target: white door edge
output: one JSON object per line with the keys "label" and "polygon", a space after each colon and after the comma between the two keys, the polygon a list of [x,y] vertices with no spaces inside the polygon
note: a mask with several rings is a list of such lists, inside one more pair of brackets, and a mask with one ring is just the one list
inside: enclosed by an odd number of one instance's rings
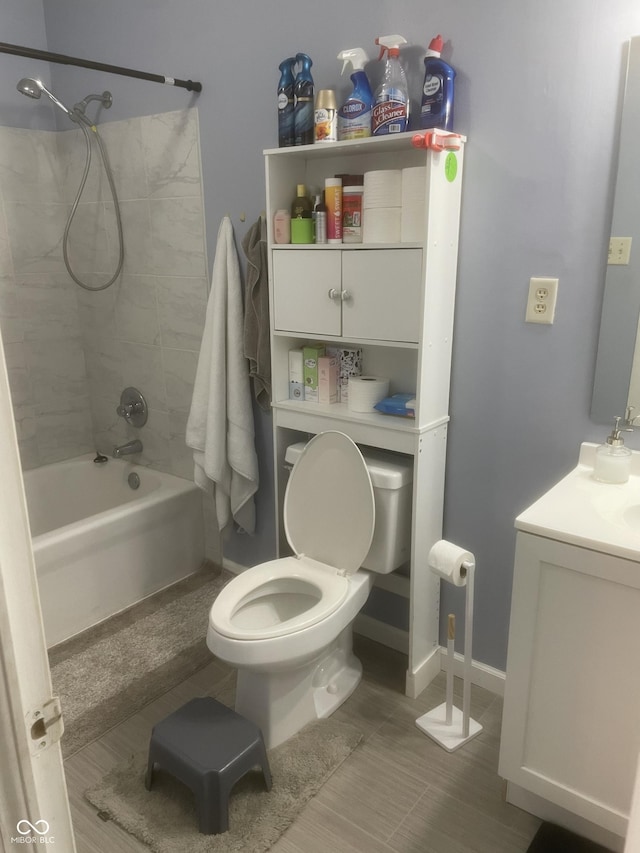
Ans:
{"label": "white door edge", "polygon": [[3,757],[3,768],[0,774],[0,826],[2,830],[0,849],[11,850],[19,844],[32,843],[43,849],[76,852],[60,746],[58,742],[60,723],[48,728],[38,721],[38,712],[52,707],[52,690],[19,454],[2,340],[0,335],[0,499],[0,753]]}

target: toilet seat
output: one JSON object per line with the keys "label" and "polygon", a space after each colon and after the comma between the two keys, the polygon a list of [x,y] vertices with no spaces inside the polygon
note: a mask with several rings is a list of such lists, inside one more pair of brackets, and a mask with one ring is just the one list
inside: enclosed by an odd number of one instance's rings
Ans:
{"label": "toilet seat", "polygon": [[305,447],[291,472],[284,499],[284,525],[288,541],[297,556],[282,558],[254,567],[239,575],[220,592],[211,609],[210,622],[212,628],[224,636],[240,640],[255,640],[279,637],[300,631],[325,619],[343,603],[349,594],[349,576],[361,566],[371,545],[375,522],[375,507],[371,479],[362,455],[353,441],[343,433],[330,431],[316,435]]}
{"label": "toilet seat", "polygon": [[[286,557],[259,565],[244,572],[221,590],[212,607],[210,621],[215,631],[227,637],[243,640],[270,639],[303,630],[324,619],[337,609],[346,598],[349,590],[348,577],[328,571],[329,567],[304,557]],[[308,596],[308,606],[277,623],[265,624],[266,617],[261,625],[256,619],[255,614],[242,617],[242,611],[258,607],[271,595],[288,595]]]}

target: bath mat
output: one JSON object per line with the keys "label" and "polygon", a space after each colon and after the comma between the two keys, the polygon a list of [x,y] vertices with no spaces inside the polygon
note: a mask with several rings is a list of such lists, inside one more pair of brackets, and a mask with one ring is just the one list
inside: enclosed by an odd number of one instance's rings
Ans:
{"label": "bath mat", "polygon": [[160,769],[155,770],[153,789],[150,793],[143,787],[148,753],[139,753],[125,766],[117,766],[107,774],[101,783],[85,792],[86,799],[137,839],[145,843],[156,853],[258,853],[269,849],[294,820],[301,810],[363,739],[359,731],[349,724],[330,718],[311,724],[288,741],[268,753],[273,780],[272,790],[266,793],[260,771],[247,774],[234,788],[229,803],[229,831],[218,835],[202,835],[198,831],[194,797],[187,788]]}
{"label": "bath mat", "polygon": [[206,645],[208,611],[217,594],[232,575],[210,563],[195,574],[50,650],[49,656],[54,693],[61,698],[65,728],[61,744],[64,757],[69,756],[211,662],[213,658]]}
{"label": "bath mat", "polygon": [[612,853],[608,849],[596,843],[578,836],[563,828],[550,823],[545,822],[540,827],[526,853]]}

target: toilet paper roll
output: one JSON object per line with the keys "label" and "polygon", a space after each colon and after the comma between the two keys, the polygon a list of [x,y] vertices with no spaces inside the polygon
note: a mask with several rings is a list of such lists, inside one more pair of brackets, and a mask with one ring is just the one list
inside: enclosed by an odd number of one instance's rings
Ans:
{"label": "toilet paper roll", "polygon": [[366,209],[363,213],[363,243],[392,243],[400,241],[401,229],[401,207],[381,208]]}
{"label": "toilet paper roll", "polygon": [[374,411],[374,405],[388,395],[389,387],[389,380],[383,378],[371,376],[350,376],[348,383],[348,410],[351,412],[369,412]]}
{"label": "toilet paper roll", "polygon": [[410,167],[402,170],[402,202],[401,225],[401,242],[420,242],[424,238],[425,200],[425,188],[426,172],[425,167]]}
{"label": "toilet paper roll", "polygon": [[363,184],[363,205],[365,209],[371,207],[400,207],[402,200],[402,170],[374,170],[365,172]]}
{"label": "toilet paper roll", "polygon": [[473,554],[446,540],[440,540],[434,544],[429,553],[428,562],[431,570],[445,580],[457,586],[465,586],[468,572],[465,565],[475,568],[475,558]]}

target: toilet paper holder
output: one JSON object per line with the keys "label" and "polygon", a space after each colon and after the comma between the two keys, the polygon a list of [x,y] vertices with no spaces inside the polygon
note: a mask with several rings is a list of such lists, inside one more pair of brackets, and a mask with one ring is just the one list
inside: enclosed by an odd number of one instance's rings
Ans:
{"label": "toilet paper holder", "polygon": [[453,685],[455,654],[455,615],[449,614],[448,630],[446,680],[446,701],[417,719],[415,725],[449,752],[453,752],[468,742],[482,731],[483,726],[470,717],[473,609],[475,565],[475,557],[471,553],[441,539],[431,549],[428,560],[430,569],[446,581],[465,588],[465,623],[463,681],[463,697],[462,710],[453,705]]}

